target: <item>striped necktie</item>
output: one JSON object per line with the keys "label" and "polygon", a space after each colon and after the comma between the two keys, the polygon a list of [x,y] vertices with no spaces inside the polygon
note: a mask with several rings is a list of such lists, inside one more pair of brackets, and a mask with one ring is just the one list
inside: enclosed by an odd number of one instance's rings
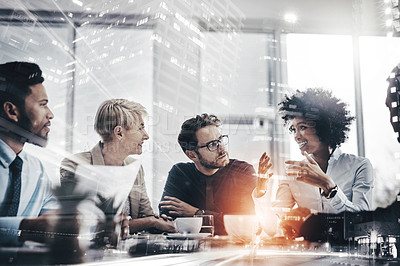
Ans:
{"label": "striped necktie", "polygon": [[1,216],[17,216],[20,201],[21,185],[21,175],[23,162],[21,158],[17,156],[13,162],[11,163],[9,168],[12,175],[12,177],[8,191],[6,195],[5,200],[2,207]]}

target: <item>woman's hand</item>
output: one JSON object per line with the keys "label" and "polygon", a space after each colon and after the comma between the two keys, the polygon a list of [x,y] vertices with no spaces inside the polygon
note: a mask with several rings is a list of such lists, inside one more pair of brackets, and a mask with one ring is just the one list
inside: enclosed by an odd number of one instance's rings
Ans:
{"label": "woman's hand", "polygon": [[270,171],[272,167],[272,164],[270,160],[270,157],[264,152],[261,157],[259,161],[258,172],[258,176],[256,188],[256,197],[260,197],[264,195],[266,191],[266,188],[269,178],[274,174]]}
{"label": "woman's hand", "polygon": [[156,216],[151,217],[153,226],[152,225],[152,230],[149,230],[159,233],[167,232],[170,233],[176,233],[177,231],[172,220],[172,218],[170,219],[166,217],[168,216],[162,215],[161,217],[154,215]]}
{"label": "woman's hand", "polygon": [[323,172],[316,161],[306,152],[304,152],[305,158],[306,156],[307,161],[297,161],[289,160],[284,163],[288,165],[287,170],[287,175],[289,176],[296,177],[296,180],[321,188],[326,193],[336,185],[331,178]]}
{"label": "woman's hand", "polygon": [[130,217],[128,217],[125,213],[121,213],[120,217],[121,231],[121,239],[126,239],[130,233],[129,223]]}
{"label": "woman's hand", "polygon": [[165,221],[173,221],[173,218],[169,216],[168,216],[165,214],[157,215],[159,214],[154,214],[154,217],[158,219],[159,218],[161,218]]}

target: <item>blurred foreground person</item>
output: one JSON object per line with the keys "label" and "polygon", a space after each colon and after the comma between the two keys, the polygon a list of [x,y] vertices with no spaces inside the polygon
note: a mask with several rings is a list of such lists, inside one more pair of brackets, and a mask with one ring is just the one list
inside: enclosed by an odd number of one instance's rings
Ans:
{"label": "blurred foreground person", "polygon": [[[392,71],[387,79],[388,85],[387,91],[387,95],[385,103],[389,110],[390,116],[390,122],[393,128],[394,132],[398,134],[397,140],[400,144],[400,62]],[[397,186],[397,201],[400,201],[400,183],[399,185],[400,180],[398,180]]]}
{"label": "blurred foreground person", "polygon": [[42,71],[37,64],[25,62],[11,62],[0,65],[0,120],[1,124],[0,131],[0,234],[0,245],[17,245],[29,240],[44,242],[46,234],[52,226],[53,212],[45,213],[49,210],[58,208],[57,200],[53,197],[51,182],[45,172],[41,161],[29,154],[25,153],[23,149],[25,142],[29,142],[42,146],[46,145],[51,120],[54,116],[48,106],[48,98],[43,83]]}
{"label": "blurred foreground person", "polygon": [[[289,131],[293,134],[301,152],[305,156],[305,160],[301,161],[289,160],[285,162],[287,166],[287,180],[281,180],[272,206],[281,218],[283,213],[297,206],[305,210],[304,214],[298,216],[303,218],[309,216],[310,212],[327,213],[337,213],[347,211],[354,212],[371,210],[372,204],[372,195],[374,179],[372,165],[368,159],[354,155],[344,153],[338,148],[346,140],[350,124],[354,119],[346,108],[346,104],[342,102],[327,91],[320,89],[308,89],[303,92],[297,91],[293,96],[286,96],[280,104],[279,110],[286,125],[289,125]],[[269,156],[264,153],[260,159],[258,184],[253,195],[257,210],[261,212],[273,213],[267,205],[271,194],[266,192],[269,178],[272,174],[268,172],[272,166]],[[274,229],[270,228],[272,234]]]}
{"label": "blurred foreground person", "polygon": [[[75,183],[75,172],[78,165],[89,165],[124,166],[134,162],[134,158],[129,157],[129,155],[137,154],[141,154],[144,141],[150,139],[145,129],[144,122],[142,117],[147,114],[146,110],[141,104],[124,99],[113,99],[105,101],[101,104],[96,114],[94,127],[96,131],[101,137],[101,141],[97,144],[89,151],[76,154],[64,159],[61,166],[61,183],[62,187],[68,187],[68,184]],[[124,212],[125,216],[132,218],[129,222],[130,233],[146,230],[153,232],[174,232],[176,231],[171,218],[163,215],[161,218],[154,214],[147,194],[144,177],[144,172],[141,166],[136,177],[132,176],[135,180],[127,201]],[[114,182],[118,182],[117,176]]]}
{"label": "blurred foreground person", "polygon": [[388,85],[387,91],[387,95],[385,103],[389,110],[390,114],[390,122],[393,128],[394,132],[399,134],[397,139],[400,144],[400,68],[399,70],[400,64],[398,64],[392,71],[387,79]]}
{"label": "blurred foreground person", "polygon": [[187,120],[183,123],[178,137],[178,141],[183,151],[192,162],[175,164],[170,170],[159,207],[161,212],[173,217],[191,216],[205,214],[214,216],[215,222],[215,234],[226,234],[223,222],[223,214],[254,214],[254,206],[251,196],[251,192],[256,184],[256,178],[254,168],[248,163],[234,159],[229,159],[227,148],[228,136],[221,134],[220,129],[221,121],[214,115],[203,114]]}

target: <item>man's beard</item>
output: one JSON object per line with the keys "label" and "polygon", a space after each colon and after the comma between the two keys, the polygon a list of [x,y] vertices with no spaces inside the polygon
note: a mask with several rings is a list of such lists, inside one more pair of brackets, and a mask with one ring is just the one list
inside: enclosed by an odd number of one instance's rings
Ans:
{"label": "man's beard", "polygon": [[[216,158],[215,161],[208,161],[203,158],[200,154],[199,152],[196,152],[198,156],[200,164],[204,167],[210,169],[218,169],[223,167],[227,164],[218,164]],[[221,156],[223,153],[221,153],[217,156]],[[225,153],[227,152],[223,152]]]}
{"label": "man's beard", "polygon": [[[26,138],[28,143],[30,143],[38,146],[43,147],[47,146],[48,139],[48,135],[47,134],[44,136],[40,135],[40,129],[38,133],[34,133],[33,131],[33,127],[31,122],[27,115],[25,110],[24,109],[19,120],[17,124],[19,127],[28,132],[25,133],[23,132],[20,133],[16,132],[15,133],[23,138]],[[27,134],[27,136],[23,135]]]}
{"label": "man's beard", "polygon": [[23,129],[32,133],[32,125],[30,120],[27,115],[25,110],[24,109],[21,113],[21,115],[18,122],[17,121],[17,125]]}

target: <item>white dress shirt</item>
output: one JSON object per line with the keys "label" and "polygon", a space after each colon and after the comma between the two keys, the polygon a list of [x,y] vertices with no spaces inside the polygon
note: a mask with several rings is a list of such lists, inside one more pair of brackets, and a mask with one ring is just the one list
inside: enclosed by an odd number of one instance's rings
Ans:
{"label": "white dress shirt", "polygon": [[[36,218],[50,209],[56,209],[58,205],[57,201],[53,195],[51,182],[45,171],[43,166],[40,160],[28,154],[22,150],[18,155],[23,160],[23,166],[21,176],[21,186],[20,201],[17,215],[12,217],[0,217],[0,245],[15,245],[19,243],[18,241],[19,225],[24,218]],[[9,166],[16,157],[15,153],[5,142],[0,139],[0,208],[5,199],[6,193],[10,184],[11,176]]]}
{"label": "white dress shirt", "polygon": [[327,199],[321,195],[319,188],[294,179],[292,180],[281,180],[276,195],[276,201],[270,202],[271,194],[267,193],[259,198],[255,198],[253,192],[253,199],[256,206],[256,212],[266,216],[260,213],[271,213],[272,208],[278,214],[295,206],[304,207],[316,212],[323,213],[337,213],[345,211],[355,212],[362,211],[368,211],[372,209],[372,199],[374,179],[373,169],[370,161],[366,158],[344,153],[337,147],[329,159],[326,173],[338,187],[337,193],[332,199]]}

